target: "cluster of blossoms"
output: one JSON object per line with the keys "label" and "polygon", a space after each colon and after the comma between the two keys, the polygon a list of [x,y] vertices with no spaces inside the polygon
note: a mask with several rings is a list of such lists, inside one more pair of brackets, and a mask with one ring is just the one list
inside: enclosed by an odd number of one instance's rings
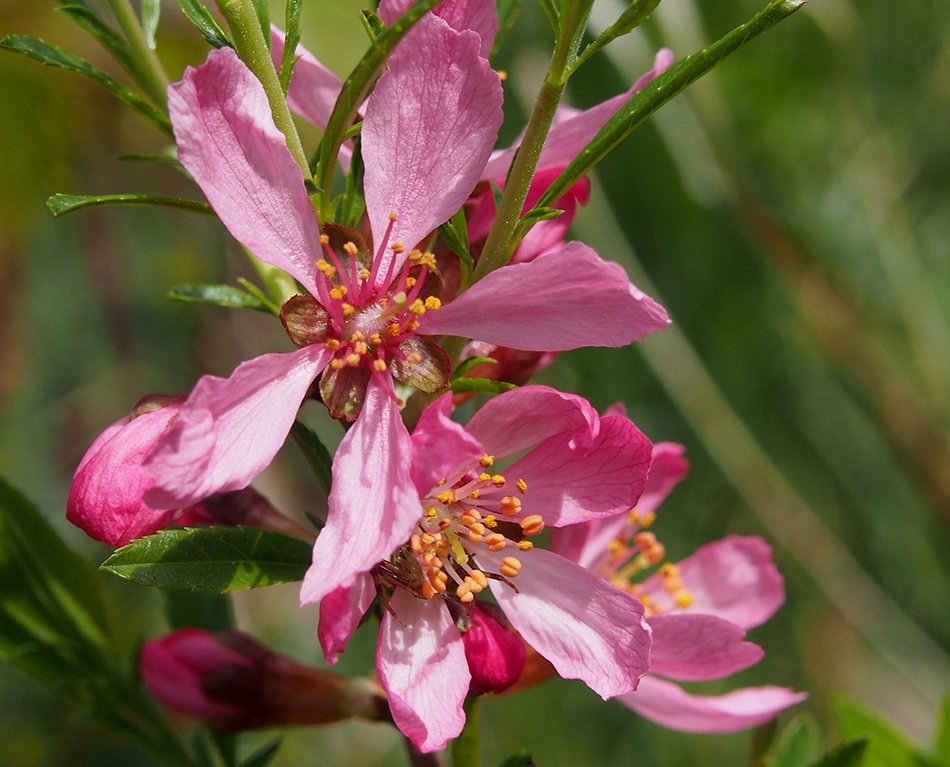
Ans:
{"label": "cluster of blossoms", "polygon": [[[753,688],[718,696],[693,696],[672,683],[725,677],[758,661],[763,652],[744,638],[745,630],[765,621],[783,601],[782,581],[760,539],[730,537],[672,565],[650,528],[658,504],[687,471],[678,446],[653,444],[617,409],[601,415],[581,397],[530,383],[490,398],[462,424],[462,396],[447,392],[455,366],[473,356],[488,358],[472,374],[523,384],[559,352],[586,346],[621,347],[669,324],[665,310],[631,283],[623,271],[582,243],[565,241],[573,214],[589,193],[583,180],[563,196],[561,216],[535,225],[508,263],[468,286],[459,276],[459,257],[431,235],[461,209],[466,216],[471,253],[476,260],[496,214],[493,187],[503,186],[516,148],[493,151],[502,118],[502,83],[487,59],[497,27],[494,3],[456,0],[425,16],[397,47],[361,111],[360,154],[365,215],[357,229],[318,219],[298,164],[272,118],[265,89],[232,49],[223,47],[169,88],[169,106],[180,160],[233,236],[258,259],[293,276],[303,291],[285,301],[279,317],[296,351],[265,354],[239,365],[228,378],[204,376],[187,396],[148,397],[96,439],[77,470],[68,503],[68,518],[99,539],[118,546],[173,524],[246,524],[308,536],[248,486],[283,445],[304,399],[318,399],[347,429],[333,460],[328,512],[301,590],[301,605],[320,605],[318,638],[331,665],[368,611],[380,616],[375,673],[382,692],[279,658],[239,634],[217,638],[192,630],[149,643],[141,656],[143,679],[169,705],[230,729],[284,723],[321,723],[348,716],[389,717],[422,752],[440,749],[463,729],[465,696],[520,688],[554,674],[582,681],[604,698],[618,698],[645,717],[682,730],[727,731],[764,722],[802,697],[784,688]],[[529,206],[628,97],[629,92],[584,112],[560,112],[544,145],[528,196]],[[341,83],[301,47],[287,96],[291,108],[320,127],[326,126]],[[671,55],[663,50],[631,94],[670,65]],[[378,15],[390,24],[409,3],[383,0]],[[284,38],[275,30],[271,50],[279,62]],[[352,148],[344,144],[340,160],[351,161]]]}

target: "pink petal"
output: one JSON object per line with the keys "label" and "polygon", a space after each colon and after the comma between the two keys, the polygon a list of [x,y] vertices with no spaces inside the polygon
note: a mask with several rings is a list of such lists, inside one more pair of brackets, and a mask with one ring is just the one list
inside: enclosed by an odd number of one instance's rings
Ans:
{"label": "pink petal", "polygon": [[664,442],[655,444],[653,448],[652,461],[648,478],[642,494],[637,504],[638,511],[645,514],[656,510],[663,501],[688,472],[689,464],[682,456],[685,451],[685,446],[676,443]]}
{"label": "pink petal", "polygon": [[244,488],[269,464],[283,443],[292,425],[301,402],[314,378],[327,363],[332,354],[320,345],[307,347],[291,353],[268,354],[240,364],[228,379],[207,375],[201,378],[183,405],[176,421],[164,435],[146,465],[146,469],[155,479],[155,485],[145,496],[146,503],[163,508],[181,508],[198,502],[215,493]]}
{"label": "pink petal", "polygon": [[579,431],[595,433],[600,420],[594,408],[582,397],[558,391],[550,387],[531,385],[507,392],[492,398],[477,411],[466,426],[466,431],[483,446],[486,452],[498,456],[503,456],[517,453],[558,434]]}
{"label": "pink petal", "polygon": [[[654,78],[668,69],[673,64],[673,53],[668,49],[661,49],[656,54],[653,68],[640,77],[629,90],[589,109],[574,113],[554,125],[549,133],[538,164],[538,170],[566,167],[617,111],[624,106],[631,96],[643,88]],[[495,154],[483,172],[482,178],[503,181],[517,149],[517,145]]]}
{"label": "pink petal", "polygon": [[123,418],[110,425],[94,442],[83,457],[73,479],[67,503],[67,518],[93,538],[115,546],[123,545],[134,539],[166,527],[178,512],[176,508],[169,510],[152,508],[143,501],[144,494],[152,487],[154,480],[142,465],[178,413],[179,405],[170,405],[141,415],[133,419]]}
{"label": "pink petal", "polygon": [[[376,249],[401,240],[408,250],[460,209],[474,187],[487,160],[501,123],[502,90],[497,75],[479,54],[480,39],[474,32],[455,32],[439,17],[428,17],[419,22],[389,59],[389,71],[383,74],[368,102],[362,130],[366,205]],[[379,266],[380,281],[384,278],[394,253],[387,249]],[[391,211],[398,215],[389,242],[383,242]]]}
{"label": "pink petal", "polygon": [[528,489],[522,499],[524,515],[540,514],[548,525],[559,527],[625,513],[635,506],[645,484],[651,460],[651,443],[630,420],[622,417],[607,417],[600,420],[600,427],[592,440],[581,432],[567,432],[551,437],[506,470],[506,474],[526,480]]}
{"label": "pink petal", "polygon": [[[759,625],[771,617],[784,601],[784,582],[772,560],[772,549],[760,538],[733,535],[701,547],[691,556],[677,564],[685,587],[694,597],[689,612],[715,615],[746,629]],[[644,590],[667,610],[677,610],[674,604],[665,605],[663,599],[665,595],[659,576],[653,576],[643,583]]]}
{"label": "pink petal", "polygon": [[192,175],[231,234],[256,257],[292,275],[312,293],[316,293],[314,260],[321,252],[317,218],[306,191],[301,171],[287,148],[285,137],[275,126],[263,87],[230,47],[212,51],[204,66],[186,69],[183,79],[169,87],[169,108],[181,162]]}
{"label": "pink petal", "polygon": [[[452,29],[458,31],[471,30],[477,33],[481,40],[480,55],[484,58],[488,58],[498,30],[498,19],[495,4],[483,0],[444,0],[432,12],[446,21]],[[381,0],[377,12],[386,25],[391,25],[412,6],[414,0]]]}
{"label": "pink petal", "polygon": [[[299,43],[295,51],[297,59],[287,93],[288,104],[292,110],[320,128],[325,128],[342,87],[342,81],[338,76],[322,64],[313,54]],[[271,30],[271,52],[275,67],[279,68],[284,50],[285,33],[272,25]]]}
{"label": "pink petal", "polygon": [[526,263],[511,264],[490,273],[460,296],[439,309],[423,316],[419,332],[428,335],[455,335],[531,351],[560,351],[589,346],[624,346],[668,325],[670,321],[664,309],[632,284],[620,266],[603,260],[590,248],[578,241]]}
{"label": "pink petal", "polygon": [[[562,246],[569,229],[573,222],[578,206],[588,202],[590,194],[590,180],[584,177],[572,186],[566,193],[553,203],[551,207],[563,211],[558,217],[535,224],[519,244],[512,261],[515,263],[528,261]],[[533,177],[523,208],[523,213],[531,209],[564,168],[557,167],[539,171]]]}
{"label": "pink petal", "polygon": [[408,539],[421,514],[419,495],[411,480],[411,441],[389,387],[374,375],[370,381],[361,413],[340,444],[333,461],[333,480],[327,521],[314,546],[313,563],[305,576],[301,591],[301,605],[316,603],[338,588],[350,586],[358,576],[369,571]]}
{"label": "pink petal", "polygon": [[388,612],[384,613],[380,629],[376,660],[377,673],[381,684],[386,691],[394,722],[419,750],[426,753],[443,749],[448,741],[459,735],[466,721],[462,705],[469,688],[470,678],[462,640],[448,610],[441,599],[424,600],[416,598],[406,591],[397,587],[390,600],[390,606],[398,619]]}
{"label": "pink petal", "polygon": [[351,586],[336,589],[327,595],[320,604],[318,631],[318,637],[328,664],[333,665],[337,662],[339,653],[343,652],[350,637],[357,627],[376,595],[375,587],[371,575],[362,575],[357,577]]}
{"label": "pink petal", "polygon": [[517,555],[524,566],[514,580],[518,593],[506,584],[491,580],[491,590],[509,620],[529,645],[550,662],[563,678],[579,678],[605,699],[635,689],[641,676],[647,671],[651,644],[649,626],[643,618],[643,605],[638,599],[609,585],[598,577],[551,552],[536,548]]}
{"label": "pink petal", "polygon": [[691,614],[657,615],[650,618],[649,623],[653,631],[653,647],[650,664],[650,672],[686,682],[721,678],[742,670],[758,662],[765,655],[760,646],[744,641],[745,631],[734,624],[711,615]]}
{"label": "pink petal", "polygon": [[781,711],[806,699],[808,694],[795,692],[787,688],[772,686],[745,688],[722,695],[705,696],[687,693],[675,684],[650,675],[642,679],[638,691],[620,696],[619,700],[642,716],[665,727],[686,732],[713,733],[726,733],[760,725],[776,717]]}
{"label": "pink petal", "polygon": [[462,465],[475,460],[484,452],[481,444],[465,431],[463,427],[451,420],[452,394],[447,393],[428,406],[420,418],[412,434],[412,451],[414,457],[412,471],[413,480],[420,496],[426,496],[440,479],[447,478],[451,473]]}

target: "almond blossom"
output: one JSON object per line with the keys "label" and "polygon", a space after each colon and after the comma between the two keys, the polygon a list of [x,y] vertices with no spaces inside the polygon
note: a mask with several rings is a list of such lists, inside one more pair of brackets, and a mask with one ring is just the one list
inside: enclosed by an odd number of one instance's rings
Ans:
{"label": "almond blossom", "polygon": [[[632,506],[642,492],[650,459],[650,443],[625,416],[599,416],[584,399],[541,386],[529,386],[494,397],[463,427],[451,420],[451,395],[445,395],[427,408],[411,436],[401,436],[398,411],[379,386],[370,388],[365,405],[373,421],[360,419],[344,438],[333,462],[334,480],[327,523],[315,543],[313,561],[300,591],[302,604],[321,603],[319,637],[329,662],[334,662],[377,593],[385,606],[377,648],[377,674],[387,694],[395,723],[423,751],[437,750],[460,732],[465,720],[461,706],[472,680],[459,627],[468,628],[478,595],[488,589],[512,626],[565,678],[579,678],[605,699],[632,691],[646,670],[650,643],[642,602],[560,556],[533,545],[545,526],[561,527],[613,515]],[[391,460],[381,460],[373,425],[381,422],[401,444]],[[501,470],[503,458],[525,453]]]}

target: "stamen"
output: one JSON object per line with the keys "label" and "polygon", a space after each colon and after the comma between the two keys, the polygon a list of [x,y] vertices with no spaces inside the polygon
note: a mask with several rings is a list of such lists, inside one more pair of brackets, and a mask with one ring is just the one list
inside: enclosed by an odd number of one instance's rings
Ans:
{"label": "stamen", "polygon": [[545,526],[542,516],[537,514],[526,517],[520,521],[520,526],[525,535],[530,536],[534,536],[540,534],[543,530]]}
{"label": "stamen", "polygon": [[519,478],[516,483],[516,487],[519,492],[523,494],[527,492],[528,487],[526,482],[523,478]]}
{"label": "stamen", "polygon": [[501,574],[510,578],[516,577],[522,568],[522,563],[516,557],[508,556],[503,559],[499,569]]}

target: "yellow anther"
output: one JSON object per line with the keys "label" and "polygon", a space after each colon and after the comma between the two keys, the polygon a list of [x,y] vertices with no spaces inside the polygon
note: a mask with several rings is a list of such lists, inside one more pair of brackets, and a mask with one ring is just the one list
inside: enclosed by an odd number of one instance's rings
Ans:
{"label": "yellow anther", "polygon": [[354,367],[360,364],[361,359],[361,355],[355,352],[346,355],[346,361],[348,365]]}
{"label": "yellow anther", "polygon": [[436,259],[433,253],[427,252],[421,255],[419,262],[420,264],[430,269],[436,269]]}
{"label": "yellow anther", "polygon": [[469,577],[475,581],[482,588],[488,587],[489,580],[485,574],[485,573],[477,569],[473,569],[469,575]]}
{"label": "yellow anther", "polygon": [[478,480],[484,482],[489,482],[491,479],[491,475],[486,472],[483,472],[478,476]]}
{"label": "yellow anther", "polygon": [[412,249],[407,256],[408,260],[413,263],[418,263],[422,256],[422,252],[417,249]]}
{"label": "yellow anther", "polygon": [[389,220],[394,223],[397,219],[397,215],[395,211],[390,211],[389,214]]}
{"label": "yellow anther", "polygon": [[644,527],[648,527],[652,525],[656,519],[656,512],[651,511],[642,515],[640,523]]}
{"label": "yellow anther", "polygon": [[[325,234],[321,234],[319,239],[322,246],[326,246],[329,245],[330,240],[329,236]],[[319,266],[319,261],[318,264]]]}
{"label": "yellow anther", "polygon": [[683,581],[679,576],[663,577],[663,585],[665,590],[674,595],[683,588]]}
{"label": "yellow anther", "polygon": [[635,508],[631,509],[628,515],[628,523],[635,525],[639,524],[640,520],[640,512]]}
{"label": "yellow anther", "polygon": [[511,516],[516,515],[521,512],[522,505],[520,499],[514,496],[504,496],[500,502],[502,513]]}
{"label": "yellow anther", "polygon": [[422,361],[422,357],[419,353],[415,352],[411,352],[406,355],[406,360],[411,364],[418,364]]}
{"label": "yellow anther", "polygon": [[471,529],[466,535],[466,537],[470,542],[474,543],[478,543],[482,541],[483,535]]}
{"label": "yellow anther", "polygon": [[485,533],[486,529],[485,525],[480,522],[476,522],[470,526],[470,530],[477,534],[481,535]]}
{"label": "yellow anther", "polygon": [[649,565],[656,565],[664,560],[666,552],[665,547],[662,543],[657,543],[652,547],[648,548],[644,552],[649,561]]}
{"label": "yellow anther", "polygon": [[347,303],[343,303],[341,306],[344,317],[347,318],[351,317],[355,312],[355,308],[351,305]]}
{"label": "yellow anther", "polygon": [[452,525],[451,520],[443,516],[438,522],[438,526],[440,530],[447,530]]}
{"label": "yellow anther", "polygon": [[522,568],[522,564],[520,560],[515,557],[509,556],[503,559],[499,569],[501,574],[509,578],[516,577]]}
{"label": "yellow anther", "polygon": [[495,460],[493,456],[486,453],[482,455],[479,461],[481,466],[484,468],[489,468],[493,465]]}
{"label": "yellow anther", "polygon": [[404,245],[401,241],[397,241],[390,244],[390,249],[396,254],[400,254],[404,252]]}
{"label": "yellow anther", "polygon": [[490,480],[494,486],[499,488],[504,487],[506,483],[506,478],[500,474],[496,474],[491,476]]}
{"label": "yellow anther", "polygon": [[447,479],[443,477],[444,478],[439,479],[437,483],[435,484],[439,487],[440,487],[446,484]]}
{"label": "yellow anther", "polygon": [[495,515],[486,515],[483,520],[483,523],[489,528],[493,528],[497,527],[497,521]]}
{"label": "yellow anther", "polygon": [[639,532],[634,537],[634,543],[640,548],[644,550],[653,547],[657,544],[657,538],[652,532]]}
{"label": "yellow anther", "polygon": [[520,525],[525,535],[530,536],[534,536],[540,534],[543,530],[545,526],[543,519],[541,515],[535,514],[527,517],[520,521]]}
{"label": "yellow anther", "polygon": [[387,365],[385,361],[381,359],[375,359],[372,364],[374,370],[378,372],[385,372],[387,369]]}
{"label": "yellow anther", "polygon": [[430,506],[425,509],[425,514],[427,518],[431,519],[437,516],[438,512],[435,507]]}
{"label": "yellow anther", "polygon": [[466,604],[472,603],[475,599],[475,595],[470,591],[466,591],[465,593],[459,596],[460,601]]}
{"label": "yellow anther", "polygon": [[391,323],[386,325],[386,330],[387,334],[391,336],[396,336],[401,333],[401,329],[398,323]]}
{"label": "yellow anther", "polygon": [[361,356],[367,354],[368,350],[368,346],[365,341],[360,341],[354,344],[353,351]]}
{"label": "yellow anther", "polygon": [[652,605],[652,600],[649,595],[645,594],[640,594],[638,597],[642,604],[646,606]]}
{"label": "yellow anther", "polygon": [[477,519],[472,515],[468,513],[465,513],[458,518],[458,522],[464,526],[469,527],[477,522]]}
{"label": "yellow anther", "polygon": [[429,582],[424,582],[422,585],[422,595],[424,599],[428,600],[432,598],[437,593],[434,586]]}
{"label": "yellow anther", "polygon": [[666,578],[679,575],[679,570],[678,566],[672,563],[667,562],[662,565],[659,571],[662,577]]}
{"label": "yellow anther", "polygon": [[678,607],[685,609],[692,605],[694,598],[693,594],[686,590],[682,590],[673,596]]}
{"label": "yellow anther", "polygon": [[457,499],[456,493],[452,490],[447,490],[437,495],[436,498],[440,503],[447,505],[455,503]]}
{"label": "yellow anther", "polygon": [[343,249],[349,256],[356,257],[358,254],[358,249],[356,245],[352,241],[348,241],[343,245]]}
{"label": "yellow anther", "polygon": [[612,539],[607,545],[607,549],[608,553],[614,556],[622,554],[626,550],[626,546],[624,545],[623,541],[616,539]]}
{"label": "yellow anther", "polygon": [[478,489],[474,489],[476,490],[472,490],[469,494],[469,498],[475,500],[479,498],[480,493]]}
{"label": "yellow anther", "polygon": [[[469,586],[470,590],[475,593],[480,593],[484,589],[484,585],[470,575],[464,579],[464,583]],[[487,578],[485,581],[485,585],[487,585]]]}
{"label": "yellow anther", "polygon": [[358,270],[358,275],[359,279],[363,281],[368,280],[371,275],[370,271],[366,267],[361,267],[359,271]]}
{"label": "yellow anther", "polygon": [[518,549],[523,552],[532,549],[534,546],[533,542],[527,540],[523,540],[518,543]]}
{"label": "yellow anther", "polygon": [[418,320],[410,320],[406,325],[406,330],[413,332],[419,328],[420,324]]}
{"label": "yellow anther", "polygon": [[336,351],[340,346],[340,342],[338,339],[334,339],[330,338],[325,342],[325,346],[328,350],[332,351]]}
{"label": "yellow anther", "polygon": [[422,300],[417,298],[412,303],[408,308],[409,312],[417,316],[422,316],[426,311],[425,305]]}
{"label": "yellow anther", "polygon": [[505,536],[498,533],[493,533],[486,536],[485,541],[489,551],[495,552],[503,550],[506,547],[507,543]]}
{"label": "yellow anther", "polygon": [[443,569],[444,564],[443,561],[437,556],[434,553],[432,557],[428,562],[429,569],[430,575],[432,575]]}
{"label": "yellow anther", "polygon": [[341,285],[337,285],[329,291],[330,297],[336,300],[341,300],[347,294],[347,290],[346,286]]}
{"label": "yellow anther", "polygon": [[417,534],[411,536],[410,541],[410,547],[413,552],[417,554],[421,552],[423,547],[422,543],[421,536]]}
{"label": "yellow anther", "polygon": [[335,370],[340,370],[345,366],[345,362],[339,358],[334,358],[330,363],[330,367]]}
{"label": "yellow anther", "polygon": [[527,482],[523,479],[519,478],[516,483],[516,487],[519,492],[523,494],[527,493]]}
{"label": "yellow anther", "polygon": [[430,582],[437,593],[444,593],[447,589],[448,575],[444,572],[440,571],[431,577]]}
{"label": "yellow anther", "polygon": [[364,336],[362,332],[357,331],[352,334],[350,338],[351,342],[355,343],[363,340]]}
{"label": "yellow anther", "polygon": [[439,534],[435,534],[427,532],[421,535],[421,540],[423,544],[427,545],[431,545],[437,542],[440,538]]}
{"label": "yellow anther", "polygon": [[506,71],[504,70],[497,70],[497,74],[499,81],[503,81],[502,82],[506,80],[508,76]]}
{"label": "yellow anther", "polygon": [[410,288],[414,287],[417,283],[417,279],[414,277],[407,277],[406,280],[406,288]]}
{"label": "yellow anther", "polygon": [[434,296],[430,296],[425,299],[425,305],[426,309],[431,310],[435,310],[439,309],[442,305],[440,299]]}
{"label": "yellow anther", "polygon": [[370,336],[369,340],[374,346],[378,346],[382,343],[382,339],[379,332],[375,332]]}

